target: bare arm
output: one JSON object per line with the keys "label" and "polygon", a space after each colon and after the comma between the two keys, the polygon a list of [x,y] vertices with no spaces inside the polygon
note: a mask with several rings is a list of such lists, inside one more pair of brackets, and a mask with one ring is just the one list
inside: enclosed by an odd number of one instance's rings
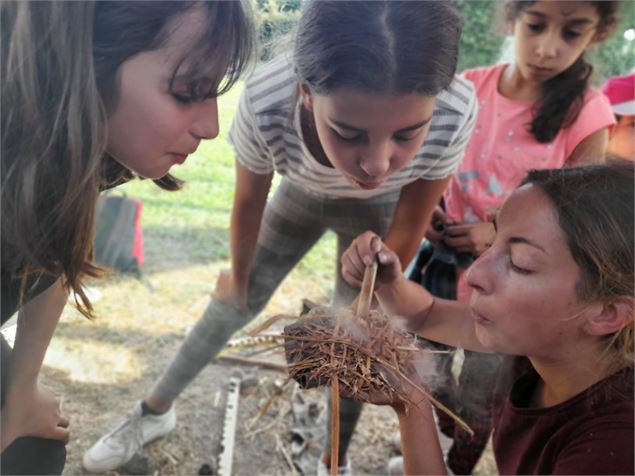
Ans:
{"label": "bare arm", "polygon": [[600,164],[604,163],[604,157],[608,148],[609,138],[608,128],[604,128],[593,133],[588,136],[579,143],[568,158],[565,165],[569,167]]}
{"label": "bare arm", "polygon": [[443,475],[447,472],[430,404],[426,401],[422,401],[417,408],[411,408],[408,413],[402,410],[396,410],[399,422],[405,475]]}
{"label": "bare arm", "polygon": [[478,352],[488,352],[480,343],[476,337],[474,323],[468,306],[464,303],[458,301],[435,298],[424,288],[418,284],[400,276],[389,284],[376,288],[376,293],[380,302],[390,314],[404,318],[408,329],[430,340],[452,346]]}
{"label": "bare arm", "polygon": [[261,175],[252,172],[236,160],[236,184],[231,219],[231,236],[230,240],[231,252],[231,273],[222,273],[219,277],[214,295],[218,299],[233,302],[240,308],[246,308],[246,295],[250,270],[260,228],[262,216],[273,177],[273,173]]}
{"label": "bare arm", "polygon": [[2,422],[1,444],[2,450],[18,437],[27,435],[68,441],[68,430],[57,425],[67,426],[69,421],[59,415],[58,403],[52,394],[38,386],[38,378],[45,354],[67,299],[67,295],[59,280],[22,307],[18,315],[18,324],[9,373],[9,385],[7,391],[5,404],[2,410]]}
{"label": "bare arm", "polygon": [[432,215],[450,179],[432,180],[434,181],[420,179],[403,187],[395,212],[392,224],[385,240],[388,246],[397,254],[402,265],[406,266],[413,258],[430,223]]}

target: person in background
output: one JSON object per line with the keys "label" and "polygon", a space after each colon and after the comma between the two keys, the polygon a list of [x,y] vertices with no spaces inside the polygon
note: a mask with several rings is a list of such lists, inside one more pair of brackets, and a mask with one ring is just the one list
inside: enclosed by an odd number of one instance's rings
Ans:
{"label": "person in background", "polygon": [[611,77],[605,84],[602,90],[609,100],[616,119],[617,123],[611,130],[608,152],[612,155],[616,157],[628,160],[635,161],[635,72],[627,75]]}
{"label": "person in background", "polygon": [[[468,269],[465,279],[473,291],[470,303],[433,297],[427,290],[404,277],[396,255],[371,231],[357,238],[341,259],[343,276],[351,284],[360,286],[366,264],[379,260],[375,293],[391,316],[403,316],[407,329],[434,341],[481,352],[493,352],[510,355],[509,375],[499,381],[501,398],[493,413],[493,450],[499,474],[634,475],[634,302],[634,163],[626,161],[612,161],[605,165],[532,171],[502,207],[495,219],[496,235],[490,247]],[[405,474],[448,474],[430,403],[406,381],[397,384],[417,404],[406,411],[404,403],[379,393],[370,396],[372,403],[392,405],[399,417]],[[424,386],[427,375],[408,376]]]}
{"label": "person in background", "polygon": [[3,323],[17,311],[17,331],[13,348],[2,338],[1,474],[60,474],[65,466],[69,419],[61,414],[56,397],[37,382],[44,356],[71,290],[79,309],[86,317],[93,317],[91,304],[82,284],[86,277],[96,277],[100,271],[92,262],[93,222],[99,192],[137,176],[152,179],[162,188],[176,191],[182,183],[168,172],[174,165],[183,163],[203,139],[215,138],[218,133],[216,98],[232,86],[250,58],[253,34],[248,13],[241,2],[4,2],[0,4],[1,31],[1,149],[2,257],[1,280]]}
{"label": "person in background", "polygon": [[[128,417],[96,442],[84,455],[84,467],[93,471],[109,471],[127,462],[145,443],[173,429],[175,399],[224,346],[232,334],[256,317],[285,277],[328,229],[338,236],[338,258],[358,234],[367,229],[374,230],[396,249],[403,263],[409,262],[415,253],[448,180],[462,159],[476,113],[476,100],[468,81],[455,77],[461,24],[450,2],[350,1],[312,1],[305,3],[297,29],[293,55],[282,55],[258,70],[245,86],[230,133],[236,156],[236,185],[231,222],[231,270],[220,274],[211,302],[186,338],[167,370],[143,400],[137,403]],[[350,474],[351,463],[345,454],[361,409],[360,403],[344,399],[341,404],[340,473]],[[344,282],[337,272],[332,306],[349,305],[358,292]],[[325,473],[330,464],[330,445],[327,441],[317,472]],[[283,177],[271,199],[267,200],[275,171]]]}

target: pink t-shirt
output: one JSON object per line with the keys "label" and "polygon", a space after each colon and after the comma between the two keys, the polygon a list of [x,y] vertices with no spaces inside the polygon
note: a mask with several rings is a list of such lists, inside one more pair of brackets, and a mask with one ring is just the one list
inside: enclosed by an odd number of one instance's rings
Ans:
{"label": "pink t-shirt", "polygon": [[531,102],[510,100],[498,92],[499,77],[507,65],[503,64],[489,67],[467,70],[463,75],[475,85],[479,108],[477,121],[465,153],[465,158],[452,178],[444,195],[446,210],[452,219],[461,223],[472,223],[486,221],[491,215],[491,211],[499,207],[520,183],[529,169],[561,168],[578,144],[589,135],[601,129],[612,126],[615,121],[609,102],[600,91],[589,88],[585,96],[584,104],[576,120],[569,126],[560,130],[552,143],[539,143],[527,129],[527,124],[532,121]]}

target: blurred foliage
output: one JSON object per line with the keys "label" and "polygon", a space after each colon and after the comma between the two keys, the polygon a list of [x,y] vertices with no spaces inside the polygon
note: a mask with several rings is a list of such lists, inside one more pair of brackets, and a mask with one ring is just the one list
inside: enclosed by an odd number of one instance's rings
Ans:
{"label": "blurred foliage", "polygon": [[[460,44],[458,71],[479,66],[494,64],[500,59],[504,40],[505,27],[501,13],[503,2],[499,0],[456,0],[456,4],[464,21],[462,38]],[[624,40],[624,32],[630,28],[635,28],[635,1],[625,0],[622,4],[619,23],[612,37],[604,43],[593,48],[590,57],[596,69],[596,82],[601,82],[608,76],[626,73],[635,67],[635,41]],[[276,54],[277,46],[284,41],[288,34],[292,32],[298,20],[303,0],[255,0],[258,34],[261,49],[259,61],[266,61]]]}
{"label": "blurred foliage", "polygon": [[298,21],[302,0],[256,0],[256,8],[258,39],[260,46],[259,61],[266,61],[275,56],[278,44],[284,40],[287,35],[291,33]]}
{"label": "blurred foliage", "polygon": [[610,76],[626,74],[635,68],[635,41],[629,41],[624,38],[624,33],[628,30],[634,30],[635,35],[635,3],[631,0],[622,1],[619,17],[620,15],[620,20],[612,36],[604,43],[594,47],[589,58],[595,66],[596,82],[602,82]]}
{"label": "blurred foliage", "polygon": [[498,25],[500,1],[486,0],[457,0],[456,5],[464,21],[459,53],[458,72],[478,66],[483,66],[496,63],[500,55],[504,37],[503,27]]}

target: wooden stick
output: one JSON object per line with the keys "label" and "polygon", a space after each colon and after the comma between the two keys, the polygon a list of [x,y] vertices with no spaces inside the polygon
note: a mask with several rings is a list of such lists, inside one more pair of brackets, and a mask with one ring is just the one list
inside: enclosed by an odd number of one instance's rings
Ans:
{"label": "wooden stick", "polygon": [[230,355],[225,354],[217,357],[218,362],[239,363],[237,364],[255,365],[267,369],[280,371],[285,373],[289,370],[286,364],[272,362],[267,360],[263,360]]}
{"label": "wooden stick", "polygon": [[356,314],[359,317],[365,317],[370,310],[371,305],[374,293],[374,289],[378,265],[375,260],[372,265],[366,267],[364,274],[360,296],[357,307]]}
{"label": "wooden stick", "polygon": [[340,420],[339,397],[339,385],[337,376],[333,376],[331,379],[331,386],[332,408],[331,416],[332,420],[331,445],[331,456],[330,460],[331,466],[331,476],[337,476],[339,463],[338,459],[339,447]]}

